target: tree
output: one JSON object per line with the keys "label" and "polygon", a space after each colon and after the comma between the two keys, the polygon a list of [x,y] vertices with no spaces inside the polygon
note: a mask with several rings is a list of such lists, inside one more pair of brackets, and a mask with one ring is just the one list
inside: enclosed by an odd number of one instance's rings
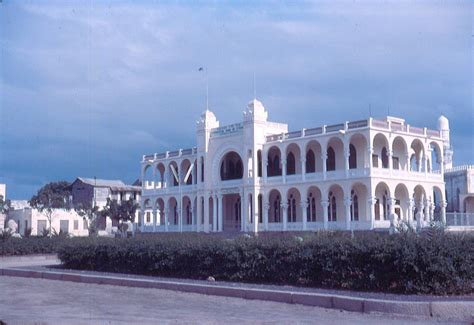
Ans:
{"label": "tree", "polygon": [[0,195],[0,214],[4,214],[8,213],[8,212],[11,208],[11,201],[7,199],[8,200],[5,200],[3,195]]}
{"label": "tree", "polygon": [[109,197],[107,200],[107,204],[101,212],[101,216],[105,217],[109,217],[113,220],[117,220],[119,224],[118,229],[124,234],[126,230],[124,226],[125,226],[124,222],[130,221],[134,221],[136,211],[139,207],[139,206],[132,197],[128,200],[125,200],[120,203],[116,200],[111,200]]}
{"label": "tree", "polygon": [[54,214],[55,209],[61,209],[70,210],[70,202],[71,190],[68,182],[62,181],[58,182],[52,182],[47,184],[38,190],[37,194],[32,197],[29,202],[32,208],[36,209],[41,212],[45,214],[49,224],[48,231],[49,235],[52,236],[52,221]]}
{"label": "tree", "polygon": [[75,204],[74,209],[78,215],[84,218],[88,218],[88,225],[89,235],[95,235],[97,232],[98,224],[99,208],[98,206],[94,206],[89,202],[81,202],[77,204]]}

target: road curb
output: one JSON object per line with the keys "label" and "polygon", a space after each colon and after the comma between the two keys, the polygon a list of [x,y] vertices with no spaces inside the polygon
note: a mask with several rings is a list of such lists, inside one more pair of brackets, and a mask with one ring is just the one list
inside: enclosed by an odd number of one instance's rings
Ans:
{"label": "road curb", "polygon": [[411,301],[383,300],[346,296],[338,294],[332,294],[284,291],[278,290],[223,286],[212,284],[187,283],[174,281],[167,281],[148,279],[138,279],[107,275],[77,274],[55,271],[28,270],[17,268],[0,268],[0,276],[10,276],[65,281],[80,283],[101,284],[142,288],[150,288],[229,297],[279,302],[344,310],[346,311],[366,313],[379,312],[392,314],[413,315],[460,321],[474,321],[474,301]]}

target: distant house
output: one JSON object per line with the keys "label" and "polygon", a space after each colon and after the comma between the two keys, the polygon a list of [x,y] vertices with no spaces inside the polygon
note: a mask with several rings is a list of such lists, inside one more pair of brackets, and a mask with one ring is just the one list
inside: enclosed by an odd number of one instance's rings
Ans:
{"label": "distant house", "polygon": [[[75,206],[80,203],[101,208],[105,207],[108,198],[119,202],[128,200],[132,197],[136,202],[140,202],[141,186],[127,185],[120,180],[110,180],[78,177],[71,185],[72,204]],[[99,229],[105,229],[107,224],[106,219],[99,220]]]}
{"label": "distant house", "polygon": [[459,166],[446,170],[444,175],[447,201],[448,202],[447,209],[448,212],[474,213],[474,165],[462,165],[464,166]]}
{"label": "distant house", "polygon": [[[32,208],[26,201],[22,200],[20,201],[12,201],[12,209],[8,213],[8,220],[14,220],[18,226],[17,232],[24,237],[28,233],[33,236],[42,235],[45,229],[49,229],[49,222],[45,213]],[[61,232],[70,234],[74,236],[86,236],[89,234],[88,229],[88,220],[78,215],[74,210],[54,209],[52,216],[52,230],[58,233]]]}

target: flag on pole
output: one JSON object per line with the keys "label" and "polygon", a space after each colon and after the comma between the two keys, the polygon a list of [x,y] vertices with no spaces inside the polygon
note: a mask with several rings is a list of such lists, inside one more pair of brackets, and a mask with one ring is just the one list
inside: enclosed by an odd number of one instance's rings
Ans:
{"label": "flag on pole", "polygon": [[178,174],[177,173],[173,165],[170,165],[171,169],[172,172],[178,184],[180,183],[179,180]]}
{"label": "flag on pole", "polygon": [[194,167],[194,163],[192,163],[189,168],[189,170],[188,170],[184,179],[184,183],[186,184],[189,177]]}

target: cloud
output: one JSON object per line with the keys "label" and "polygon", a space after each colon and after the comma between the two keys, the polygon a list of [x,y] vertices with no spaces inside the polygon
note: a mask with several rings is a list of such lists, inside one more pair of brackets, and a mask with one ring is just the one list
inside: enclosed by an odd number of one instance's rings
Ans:
{"label": "cloud", "polygon": [[[209,78],[210,106],[223,125],[241,120],[241,113],[253,93],[253,73],[257,76],[257,95],[264,103],[272,120],[288,122],[293,130],[367,117],[370,104],[374,115],[381,117],[390,109],[391,114],[404,117],[410,124],[435,128],[438,115],[443,111],[451,120],[453,141],[456,148],[473,148],[472,67],[472,26],[469,1],[424,3],[418,2],[360,2],[356,1],[283,3],[270,1],[256,3],[204,2],[189,4],[102,2],[3,2],[0,17],[3,23],[0,33],[1,59],[0,89],[2,98],[0,108],[2,145],[0,161],[0,181],[7,181],[13,198],[29,197],[34,186],[52,179],[92,176],[118,178],[131,182],[138,176],[140,155],[194,146],[195,121],[205,107],[205,76],[196,70],[205,65]],[[454,155],[457,163],[473,162],[473,150],[457,150]],[[41,162],[36,166],[15,161],[27,161],[33,156]]]}

